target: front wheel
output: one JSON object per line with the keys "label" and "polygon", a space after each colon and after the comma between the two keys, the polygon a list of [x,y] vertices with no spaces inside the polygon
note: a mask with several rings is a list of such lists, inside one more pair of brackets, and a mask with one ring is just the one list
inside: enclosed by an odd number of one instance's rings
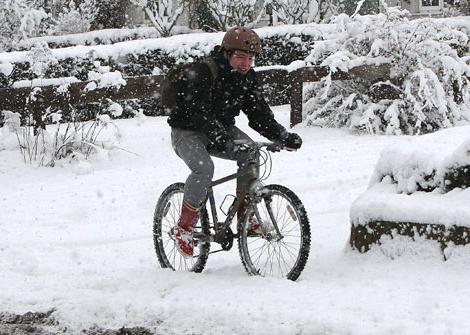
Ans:
{"label": "front wheel", "polygon": [[[177,249],[174,234],[174,229],[179,219],[184,193],[184,183],[174,183],[165,189],[158,200],[155,210],[153,222],[153,237],[155,250],[160,264],[162,268],[170,268],[174,270],[200,272],[204,269],[209,253],[210,243],[202,242],[194,240],[194,256],[191,258],[186,258],[181,255]],[[209,234],[209,222],[206,209],[203,207],[200,212],[199,220],[196,224],[194,232],[199,233]]]}
{"label": "front wheel", "polygon": [[[256,199],[253,199],[247,207],[238,225],[239,236],[238,240],[240,257],[247,272],[252,275],[286,278],[294,281],[299,277],[305,266],[309,255],[310,247],[310,230],[309,221],[304,207],[299,198],[289,189],[280,185],[267,185],[260,190]],[[256,225],[257,230],[252,229]]]}

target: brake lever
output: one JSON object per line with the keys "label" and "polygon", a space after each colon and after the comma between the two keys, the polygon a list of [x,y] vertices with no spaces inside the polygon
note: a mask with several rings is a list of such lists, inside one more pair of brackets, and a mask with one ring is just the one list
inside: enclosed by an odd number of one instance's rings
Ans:
{"label": "brake lever", "polygon": [[266,146],[266,150],[272,152],[280,152],[282,150],[282,146],[273,143],[273,144]]}

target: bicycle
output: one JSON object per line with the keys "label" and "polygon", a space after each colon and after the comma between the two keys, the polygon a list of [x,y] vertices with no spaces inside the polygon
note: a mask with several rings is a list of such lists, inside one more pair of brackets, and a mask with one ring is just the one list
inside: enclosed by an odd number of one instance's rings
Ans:
{"label": "bicycle", "polygon": [[[217,186],[237,178],[238,172],[211,182],[206,201],[200,211],[200,217],[195,227],[193,236],[194,254],[192,258],[185,258],[176,249],[173,229],[178,221],[183,198],[184,183],[173,183],[164,190],[158,200],[155,210],[153,224],[154,247],[161,267],[187,271],[201,272],[205,267],[209,254],[222,251],[227,251],[232,248],[234,239],[238,240],[239,253],[243,266],[249,275],[283,277],[295,281],[300,275],[306,264],[310,249],[310,225],[304,206],[295,193],[282,185],[264,185],[262,181],[270,177],[272,162],[270,153],[288,149],[279,144],[268,142],[256,142],[250,146],[246,142],[236,141],[237,150],[258,150],[262,163],[265,168],[260,178],[253,180],[241,194],[249,194],[247,203],[237,225],[237,232],[233,233],[230,227],[242,200],[232,195],[234,199],[226,214],[222,207],[229,194],[220,205],[220,209],[226,217],[223,222],[219,222],[213,188]],[[255,234],[248,229],[254,219],[261,227],[261,231]],[[221,250],[210,251],[210,245],[214,242],[220,244]],[[210,207],[211,221],[206,207],[208,202]]]}

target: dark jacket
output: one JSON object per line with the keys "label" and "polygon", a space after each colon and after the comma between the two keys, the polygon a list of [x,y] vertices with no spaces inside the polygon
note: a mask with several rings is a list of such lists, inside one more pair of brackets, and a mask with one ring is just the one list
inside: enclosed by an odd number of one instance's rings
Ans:
{"label": "dark jacket", "polygon": [[189,130],[198,130],[206,134],[210,141],[214,143],[218,141],[227,139],[226,128],[235,124],[235,118],[242,111],[248,116],[249,126],[270,140],[279,141],[286,135],[286,129],[276,121],[270,108],[263,97],[262,90],[257,80],[256,72],[252,69],[244,76],[234,71],[221,51],[216,47],[212,55],[218,68],[215,80],[207,63],[203,62],[198,62],[186,69],[178,89],[177,102],[177,107],[171,111],[168,123],[173,127]]}

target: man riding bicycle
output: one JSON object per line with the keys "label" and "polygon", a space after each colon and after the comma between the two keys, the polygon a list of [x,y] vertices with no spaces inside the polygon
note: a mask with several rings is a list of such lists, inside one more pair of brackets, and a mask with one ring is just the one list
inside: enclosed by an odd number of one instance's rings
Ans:
{"label": "man riding bicycle", "polygon": [[[255,71],[252,69],[255,56],[261,52],[261,40],[254,31],[245,27],[234,27],[226,33],[220,46],[216,47],[208,60],[197,62],[184,69],[176,97],[176,107],[172,108],[168,122],[172,129],[171,136],[173,149],[191,170],[185,184],[183,202],[179,219],[175,231],[176,244],[180,253],[186,257],[193,257],[193,230],[199,216],[199,210],[206,198],[208,188],[213,178],[214,166],[211,156],[237,161],[239,176],[237,180],[237,198],[246,196],[238,193],[252,180],[258,178],[259,170],[258,166],[259,158],[249,151],[235,150],[235,140],[242,140],[253,143],[250,137],[235,126],[235,118],[242,111],[246,114],[251,128],[272,141],[279,142],[287,148],[296,149],[301,147],[302,141],[299,135],[289,132],[275,120],[272,111],[263,96],[262,89],[257,80]],[[238,212],[243,210],[243,201]]]}

